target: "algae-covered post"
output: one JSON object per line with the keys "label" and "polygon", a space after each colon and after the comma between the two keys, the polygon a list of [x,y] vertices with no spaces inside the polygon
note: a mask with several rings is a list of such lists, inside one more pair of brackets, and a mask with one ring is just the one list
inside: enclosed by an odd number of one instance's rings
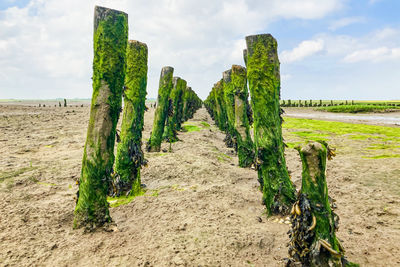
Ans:
{"label": "algae-covered post", "polygon": [[231,76],[233,70],[228,70],[223,72],[223,76],[222,83],[225,106],[227,121],[226,136],[225,141],[228,147],[233,147],[237,152],[237,144],[235,126],[235,106],[234,91],[235,89],[232,83]]}
{"label": "algae-covered post", "polygon": [[165,131],[164,136],[167,141],[171,143],[178,141],[177,132],[178,120],[181,120],[181,116],[183,108],[182,102],[183,84],[186,89],[186,82],[179,77],[173,77],[173,82],[172,80],[173,87],[171,91],[169,100],[172,108],[171,112],[169,112],[167,117]]}
{"label": "algae-covered post", "polygon": [[107,196],[114,160],[114,147],[116,132],[116,127],[121,107],[121,99],[124,82],[126,62],[126,50],[128,38],[128,14],[115,10],[96,6],[94,14],[94,40],[93,79],[93,90],[90,113],[89,123],[83,157],[77,204],[75,209],[74,228],[85,227],[89,229],[100,226],[111,221],[107,200]]}
{"label": "algae-covered post", "polygon": [[146,148],[150,152],[158,152],[160,151],[166,118],[168,116],[169,102],[169,97],[172,87],[173,87],[172,82],[173,73],[174,69],[168,66],[162,68],[160,77],[158,95],[157,105],[154,118],[152,132]]}
{"label": "algae-covered post", "polygon": [[267,208],[268,214],[281,213],[287,213],[295,199],[295,189],[293,184],[290,179],[288,172],[284,155],[284,147],[281,124],[282,120],[280,112],[279,98],[280,94],[280,65],[277,52],[277,41],[269,34],[246,36],[247,49],[248,53],[247,60],[247,74],[251,97],[251,103],[253,111],[254,125],[255,154],[259,180],[263,194],[263,201]]}
{"label": "algae-covered post", "polygon": [[140,172],[141,166],[144,162],[144,156],[141,148],[142,144],[141,140],[142,136],[146,94],[147,76],[147,71],[148,49],[146,44],[136,41],[129,41],[127,49],[125,84],[123,96],[124,98],[124,105],[122,123],[121,128],[120,141],[117,147],[115,170],[116,174],[114,182],[114,194],[119,195],[129,193],[134,196],[141,193],[141,185]]}
{"label": "algae-covered post", "polygon": [[181,121],[185,121],[192,118],[197,109],[199,109],[202,105],[202,101],[192,89],[191,87],[187,86],[185,90],[184,89],[183,100],[183,116],[182,114],[183,120]]}
{"label": "algae-covered post", "polygon": [[179,77],[173,77],[173,88],[170,94],[170,100],[172,103],[172,110],[171,114],[168,114],[165,137],[168,142],[174,142],[178,141],[177,131],[181,129],[181,126],[183,114],[183,96],[184,90],[187,86],[187,82]]}
{"label": "algae-covered post", "polygon": [[239,160],[239,167],[249,167],[253,163],[254,159],[254,152],[252,139],[251,139],[249,122],[247,113],[248,107],[248,98],[247,79],[246,68],[238,65],[233,65],[232,68],[231,78],[234,96],[234,116],[235,114],[234,124],[236,135],[238,156]]}
{"label": "algae-covered post", "polygon": [[184,92],[187,87],[187,82],[183,79],[179,79],[177,86],[179,88],[180,94],[179,92],[180,96],[177,101],[178,102],[174,103],[174,109],[176,105],[176,115],[175,113],[176,119],[175,117],[176,125],[176,129],[177,131],[181,130],[181,126],[183,121],[184,112],[183,114],[183,102]]}
{"label": "algae-covered post", "polygon": [[64,99],[64,107],[67,107],[67,101],[68,100]]}
{"label": "algae-covered post", "polygon": [[359,266],[346,260],[344,256],[344,250],[335,233],[338,228],[338,218],[331,208],[328,196],[328,191],[326,179],[326,159],[332,156],[331,151],[327,145],[319,142],[312,142],[298,149],[302,163],[302,187],[297,199],[292,208],[291,217],[292,227],[289,233],[290,240],[289,247],[289,254],[291,257],[288,266],[298,266],[295,262],[299,262],[305,266]]}
{"label": "algae-covered post", "polygon": [[218,126],[221,131],[225,131],[227,128],[227,118],[225,104],[223,92],[223,81],[221,80],[214,84],[215,92],[215,100],[217,108],[216,107],[218,119]]}

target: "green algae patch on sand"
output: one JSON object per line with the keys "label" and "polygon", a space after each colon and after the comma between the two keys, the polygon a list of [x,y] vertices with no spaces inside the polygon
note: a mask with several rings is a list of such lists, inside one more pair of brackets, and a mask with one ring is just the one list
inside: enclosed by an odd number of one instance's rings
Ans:
{"label": "green algae patch on sand", "polygon": [[201,128],[195,125],[184,125],[183,127],[185,132],[189,132],[200,131],[201,129]]}
{"label": "green algae patch on sand", "polygon": [[400,148],[400,145],[396,144],[388,143],[374,143],[367,147],[366,149],[371,150],[384,150]]}
{"label": "green algae patch on sand", "polygon": [[44,182],[38,181],[37,184],[51,187],[53,186],[57,186],[58,185],[54,183]]}
{"label": "green algae patch on sand", "polygon": [[321,107],[316,110],[321,110],[329,112],[338,113],[366,113],[370,112],[379,113],[389,112],[400,108],[393,106],[389,106],[383,105],[385,106],[369,105],[337,105],[339,106],[335,106]]}
{"label": "green algae patch on sand", "polygon": [[29,166],[31,167],[25,167],[14,170],[1,173],[0,174],[0,183],[10,178],[14,178],[26,172],[28,172],[36,169],[39,167],[33,167]]}
{"label": "green algae patch on sand", "polygon": [[223,153],[219,153],[217,156],[217,160],[220,162],[226,162],[232,159],[231,157]]}
{"label": "green algae patch on sand", "polygon": [[204,121],[203,120],[200,124],[205,128],[210,128],[210,124]]}
{"label": "green algae patch on sand", "polygon": [[202,128],[196,125],[187,124],[183,124],[185,125],[182,125],[182,128],[183,132],[191,132],[200,131]]}
{"label": "green algae patch on sand", "polygon": [[380,154],[382,155],[368,156],[364,156],[361,158],[368,159],[378,159],[393,158],[400,158],[400,154]]}
{"label": "green algae patch on sand", "polygon": [[361,124],[357,124],[341,122],[331,121],[327,121],[308,119],[302,119],[286,117],[282,128],[289,129],[299,129],[311,131],[318,133],[329,135],[347,135],[348,138],[353,139],[364,139],[371,138],[380,139],[386,141],[395,141],[400,142],[400,128],[391,127],[385,126],[380,126]]}
{"label": "green algae patch on sand", "polygon": [[110,205],[111,208],[119,207],[119,206],[128,204],[129,203],[133,201],[136,197],[141,196],[145,194],[145,190],[141,190],[138,194],[125,196],[113,197],[107,197],[107,201]]}
{"label": "green algae patch on sand", "polygon": [[293,131],[295,132],[291,132],[291,133],[308,141],[327,141],[330,137],[330,135],[311,131]]}

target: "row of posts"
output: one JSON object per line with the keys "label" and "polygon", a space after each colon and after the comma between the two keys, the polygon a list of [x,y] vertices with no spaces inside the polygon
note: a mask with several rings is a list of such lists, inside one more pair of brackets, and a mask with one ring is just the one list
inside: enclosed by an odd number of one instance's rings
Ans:
{"label": "row of posts", "polygon": [[[326,178],[326,158],[334,154],[327,144],[323,142],[312,142],[298,148],[303,167],[301,190],[297,193],[295,187],[290,178],[285,159],[284,151],[285,147],[282,134],[282,111],[280,103],[280,64],[277,51],[277,41],[269,34],[246,36],[247,49],[243,52],[246,68],[234,64],[231,69],[223,72],[222,79],[214,85],[204,104],[219,129],[226,132],[226,144],[237,149],[240,167],[247,167],[253,164],[258,173],[258,178],[268,215],[279,214],[291,214],[292,228],[289,233],[291,240],[289,246],[290,259],[286,262],[288,266],[338,266],[351,266],[344,256],[344,250],[335,234],[337,227],[336,220],[337,216],[332,210],[329,202]],[[251,138],[249,128],[253,120],[254,142]],[[251,99],[249,108],[247,83],[249,87]]]}
{"label": "row of posts", "polygon": [[[94,13],[94,23],[93,91],[91,103],[89,122],[82,163],[81,175],[78,183],[79,187],[74,215],[74,228],[84,227],[90,230],[110,222],[109,205],[107,201],[107,196],[135,196],[142,193],[140,172],[141,166],[146,164],[142,147],[142,135],[144,120],[147,81],[148,61],[148,50],[147,45],[138,41],[128,40],[128,15],[124,12],[97,6]],[[156,106],[153,130],[149,142],[150,151],[159,151],[165,127],[168,141],[176,137],[176,133],[180,128],[182,122],[192,117],[195,111],[202,105],[202,101],[183,79],[172,77],[173,67],[164,67],[161,72],[158,99]],[[121,111],[123,112],[120,133],[116,129]],[[115,140],[117,143],[117,152],[114,157]],[[122,97],[124,101],[124,106],[122,111]]]}

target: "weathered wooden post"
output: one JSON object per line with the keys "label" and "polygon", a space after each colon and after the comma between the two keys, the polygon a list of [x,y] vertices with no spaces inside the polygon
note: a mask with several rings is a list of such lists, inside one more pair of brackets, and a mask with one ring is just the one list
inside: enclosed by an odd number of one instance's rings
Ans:
{"label": "weathered wooden post", "polygon": [[181,126],[183,121],[183,106],[184,106],[183,102],[184,102],[183,98],[184,94],[184,90],[187,88],[187,84],[186,80],[182,79],[180,79],[177,85],[180,91],[181,91],[181,95],[179,100],[176,104],[177,106],[176,111],[177,109],[176,115],[176,119],[175,117],[176,123],[176,130],[179,131],[181,130]]}
{"label": "weathered wooden post", "polygon": [[247,66],[247,61],[248,53],[247,49],[244,49],[243,52],[243,56],[245,64],[246,68]]}
{"label": "weathered wooden post", "polygon": [[64,107],[67,107],[67,101],[68,100],[64,99]]}
{"label": "weathered wooden post", "polygon": [[173,77],[173,88],[170,94],[170,99],[172,102],[172,107],[173,109],[171,114],[168,114],[168,123],[166,126],[166,131],[165,136],[168,142],[172,143],[178,141],[177,132],[181,126],[183,107],[183,91],[185,87],[186,89],[187,84],[185,80],[184,80],[179,77]]}
{"label": "weathered wooden post", "polygon": [[183,98],[183,116],[182,114],[183,120],[181,121],[186,121],[191,118],[192,114],[193,116],[191,109],[193,97],[193,93],[194,93],[191,87],[189,86],[188,86],[184,89]]}
{"label": "weathered wooden post", "polygon": [[222,83],[224,98],[226,114],[227,118],[226,139],[226,143],[228,147],[233,147],[237,152],[237,140],[235,128],[235,99],[234,95],[235,88],[232,82],[231,76],[233,71],[231,69],[223,72],[223,76]]}
{"label": "weathered wooden post", "polygon": [[160,76],[157,105],[154,117],[152,133],[146,147],[147,151],[152,152],[159,152],[161,147],[162,140],[164,131],[165,122],[168,115],[169,105],[169,96],[172,89],[172,80],[174,68],[167,66],[162,68]]}
{"label": "weathered wooden post", "polygon": [[129,40],[127,49],[125,85],[123,94],[124,100],[124,105],[122,122],[121,126],[120,141],[117,147],[115,170],[116,175],[114,181],[114,194],[119,195],[124,194],[137,195],[141,193],[141,183],[140,172],[141,166],[144,162],[144,158],[141,141],[144,122],[145,99],[146,99],[148,49],[146,44],[136,41]]}
{"label": "weathered wooden post", "polygon": [[254,161],[254,151],[252,139],[251,139],[249,122],[247,113],[248,107],[248,98],[247,79],[246,68],[238,65],[232,65],[231,80],[233,90],[234,98],[234,126],[236,135],[237,143],[237,147],[239,162],[239,167],[249,167]]}
{"label": "weathered wooden post", "polygon": [[218,122],[218,126],[221,131],[225,131],[227,128],[227,118],[225,106],[225,103],[223,95],[223,87],[222,80],[221,80],[214,84],[215,92],[215,100],[217,108]]}
{"label": "weathered wooden post", "polygon": [[247,74],[251,97],[251,104],[253,109],[254,127],[255,155],[259,180],[263,194],[263,201],[267,208],[268,214],[281,213],[287,213],[295,199],[295,188],[289,176],[284,155],[284,147],[281,124],[282,120],[280,112],[279,100],[280,96],[280,65],[277,52],[277,41],[269,34],[260,34],[246,37],[248,55],[247,60]]}
{"label": "weathered wooden post", "polygon": [[326,159],[333,156],[332,152],[326,144],[316,142],[312,142],[298,149],[302,162],[302,187],[297,199],[292,208],[291,217],[292,227],[289,233],[290,240],[289,247],[290,262],[295,266],[294,262],[299,262],[303,264],[302,266],[359,266],[356,264],[348,262],[344,256],[344,249],[337,238],[335,233],[338,228],[338,216],[332,211],[328,196],[328,191],[326,179]]}
{"label": "weathered wooden post", "polygon": [[102,7],[96,6],[94,14],[94,48],[93,71],[93,91],[87,137],[84,149],[81,174],[79,182],[79,195],[75,211],[74,228],[85,227],[90,229],[111,221],[106,197],[108,192],[114,160],[114,147],[116,132],[116,127],[121,107],[122,93],[124,83],[126,63],[126,51],[128,35],[128,15],[123,12]]}

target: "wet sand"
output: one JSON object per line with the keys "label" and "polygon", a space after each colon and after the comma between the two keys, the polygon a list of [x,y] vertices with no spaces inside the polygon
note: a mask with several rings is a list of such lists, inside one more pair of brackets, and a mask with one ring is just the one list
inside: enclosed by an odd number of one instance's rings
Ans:
{"label": "wet sand", "polygon": [[315,110],[314,108],[284,108],[285,112],[285,116],[297,118],[315,119],[320,120],[336,121],[352,123],[366,124],[388,126],[400,126],[400,111],[396,111],[387,113],[361,113],[357,114],[343,113],[334,113],[322,111]]}

